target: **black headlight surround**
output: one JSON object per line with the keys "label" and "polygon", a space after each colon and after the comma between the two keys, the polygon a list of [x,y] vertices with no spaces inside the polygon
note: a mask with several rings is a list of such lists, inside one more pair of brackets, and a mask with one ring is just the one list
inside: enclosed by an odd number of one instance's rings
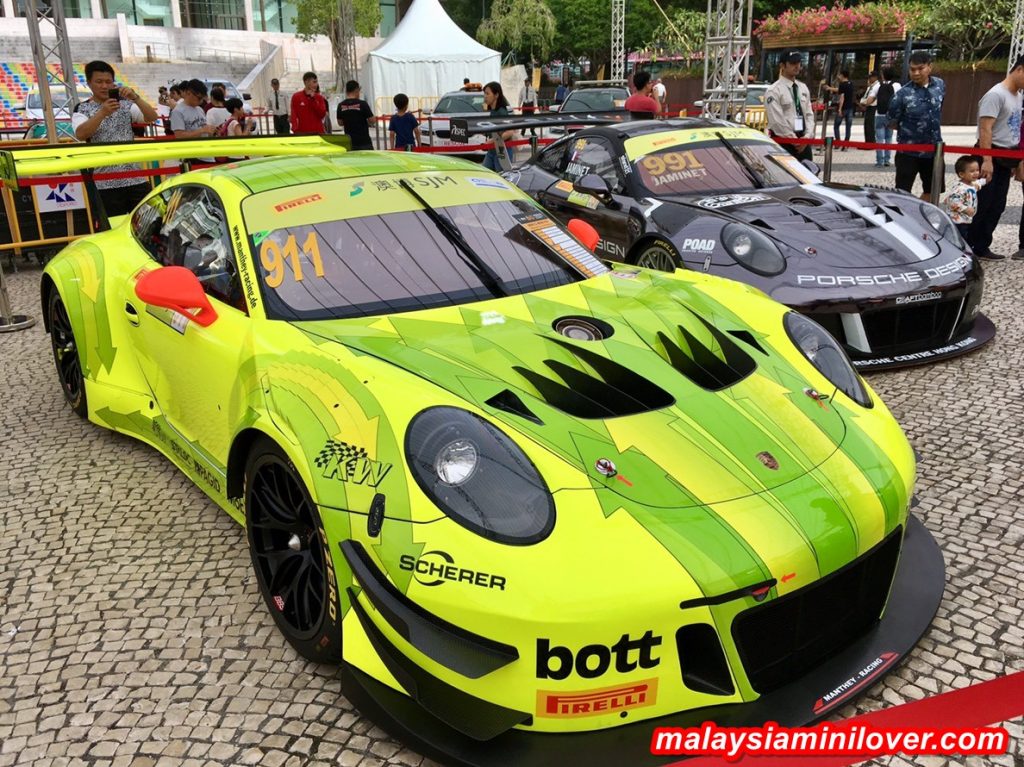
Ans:
{"label": "black headlight surround", "polygon": [[[873,403],[860,377],[842,346],[819,324],[812,319],[796,311],[790,311],[784,317],[783,325],[791,341],[809,362],[813,366],[834,385],[852,400],[868,410],[873,407]],[[819,361],[813,360],[801,342],[801,336],[814,334],[820,342],[818,348],[825,351],[824,359]]]}
{"label": "black headlight surround", "polygon": [[919,207],[921,215],[932,229],[942,238],[947,240],[960,249],[965,249],[967,245],[956,226],[945,212],[940,208],[927,202],[922,202]]}
{"label": "black headlight surround", "polygon": [[[786,268],[786,259],[778,245],[769,237],[762,232],[743,224],[733,222],[725,225],[721,231],[720,240],[727,253],[742,267],[761,276],[770,277],[780,275]],[[734,249],[734,240],[741,234],[747,235],[751,240],[753,245],[751,253],[744,256],[737,255]]]}
{"label": "black headlight surround", "polygon": [[[533,545],[547,538],[553,529],[555,521],[554,499],[541,475],[527,455],[502,431],[486,420],[466,410],[449,406],[433,406],[420,411],[410,422],[406,430],[405,453],[410,470],[421,490],[449,519],[489,540],[508,545]],[[467,479],[456,485],[446,483],[436,474],[435,461],[442,449],[458,440],[469,440],[475,444],[478,465]],[[488,506],[493,510],[490,519],[486,511]]]}

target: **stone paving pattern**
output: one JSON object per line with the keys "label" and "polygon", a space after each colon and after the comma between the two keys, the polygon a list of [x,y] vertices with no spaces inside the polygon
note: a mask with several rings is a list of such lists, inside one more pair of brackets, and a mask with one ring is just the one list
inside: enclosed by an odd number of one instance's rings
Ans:
{"label": "stone paving pattern", "polygon": [[[19,272],[8,279],[15,311],[37,316],[36,328],[0,336],[0,767],[113,764],[125,767],[230,765],[376,767],[381,764],[432,767],[435,763],[404,747],[359,714],[341,694],[338,671],[301,660],[278,634],[256,590],[243,531],[151,447],[77,419],[61,398],[38,304],[39,268],[18,258]],[[842,719],[1024,670],[1024,375],[1024,261],[986,264],[985,310],[1000,329],[994,342],[976,354],[934,365],[870,377],[920,453],[917,514],[932,531],[945,555],[948,583],[935,623],[905,664],[837,715]],[[1024,766],[1024,729],[1020,719],[1010,723],[1011,753],[993,758],[892,757],[876,760],[876,765],[938,767],[951,764]],[[892,185],[892,169],[875,170],[867,153],[837,153],[835,181]],[[1014,183],[1007,213],[993,246],[999,253],[1016,251],[1022,187]]]}

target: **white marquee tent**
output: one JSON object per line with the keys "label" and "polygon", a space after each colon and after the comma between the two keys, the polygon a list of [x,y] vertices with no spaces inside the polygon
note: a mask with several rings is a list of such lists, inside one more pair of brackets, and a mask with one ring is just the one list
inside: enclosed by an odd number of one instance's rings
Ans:
{"label": "white marquee tent", "polygon": [[500,53],[484,46],[465,34],[443,9],[438,0],[415,0],[392,34],[368,56],[369,83],[365,83],[372,98],[390,97],[399,92],[407,94],[410,98],[438,96],[461,87],[466,76],[473,82],[482,83],[498,80],[500,75]]}

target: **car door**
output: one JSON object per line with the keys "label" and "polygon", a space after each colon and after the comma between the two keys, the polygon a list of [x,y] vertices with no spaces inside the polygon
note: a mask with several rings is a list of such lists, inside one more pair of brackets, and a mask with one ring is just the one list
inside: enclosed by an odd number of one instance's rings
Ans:
{"label": "car door", "polygon": [[[555,179],[541,195],[541,203],[561,221],[566,222],[572,218],[581,218],[595,227],[601,238],[598,248],[598,255],[614,260],[624,260],[629,243],[628,207],[625,203],[626,182],[611,141],[603,136],[579,135],[566,142],[562,156],[549,158],[549,166]],[[606,182],[613,197],[608,201],[602,201],[591,195],[574,191],[573,183],[587,174],[596,174]]]}
{"label": "car door", "polygon": [[171,427],[221,466],[225,465],[231,437],[245,407],[245,394],[252,382],[244,380],[241,374],[251,357],[251,324],[242,295],[237,263],[229,232],[229,218],[216,192],[202,184],[178,185],[145,201],[132,218],[133,231],[141,247],[161,266],[184,266],[197,275],[218,317],[206,328],[191,321],[189,316],[175,311],[145,304],[134,292],[134,279],[126,286],[125,309],[140,362],[155,399]]}

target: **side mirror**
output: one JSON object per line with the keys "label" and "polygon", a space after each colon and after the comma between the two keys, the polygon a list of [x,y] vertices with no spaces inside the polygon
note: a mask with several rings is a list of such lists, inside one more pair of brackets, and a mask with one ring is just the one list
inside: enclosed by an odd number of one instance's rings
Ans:
{"label": "side mirror", "polygon": [[818,164],[811,160],[803,159],[801,162],[803,166],[816,176],[820,175],[821,168]]}
{"label": "side mirror", "polygon": [[588,251],[594,253],[600,241],[600,236],[596,229],[589,223],[581,219],[574,218],[569,220],[567,227],[571,233],[579,240]]}
{"label": "side mirror", "polygon": [[590,195],[606,203],[611,200],[611,193],[608,184],[603,178],[593,173],[589,173],[577,179],[573,182],[573,190],[580,193]]}
{"label": "side mirror", "polygon": [[147,272],[136,282],[135,291],[138,298],[147,304],[172,310],[187,317],[202,327],[208,327],[217,319],[217,315],[199,280],[192,271],[184,267],[176,266],[167,266]]}
{"label": "side mirror", "polygon": [[252,96],[251,93],[246,92],[241,94],[244,101],[248,101],[252,100]]}

